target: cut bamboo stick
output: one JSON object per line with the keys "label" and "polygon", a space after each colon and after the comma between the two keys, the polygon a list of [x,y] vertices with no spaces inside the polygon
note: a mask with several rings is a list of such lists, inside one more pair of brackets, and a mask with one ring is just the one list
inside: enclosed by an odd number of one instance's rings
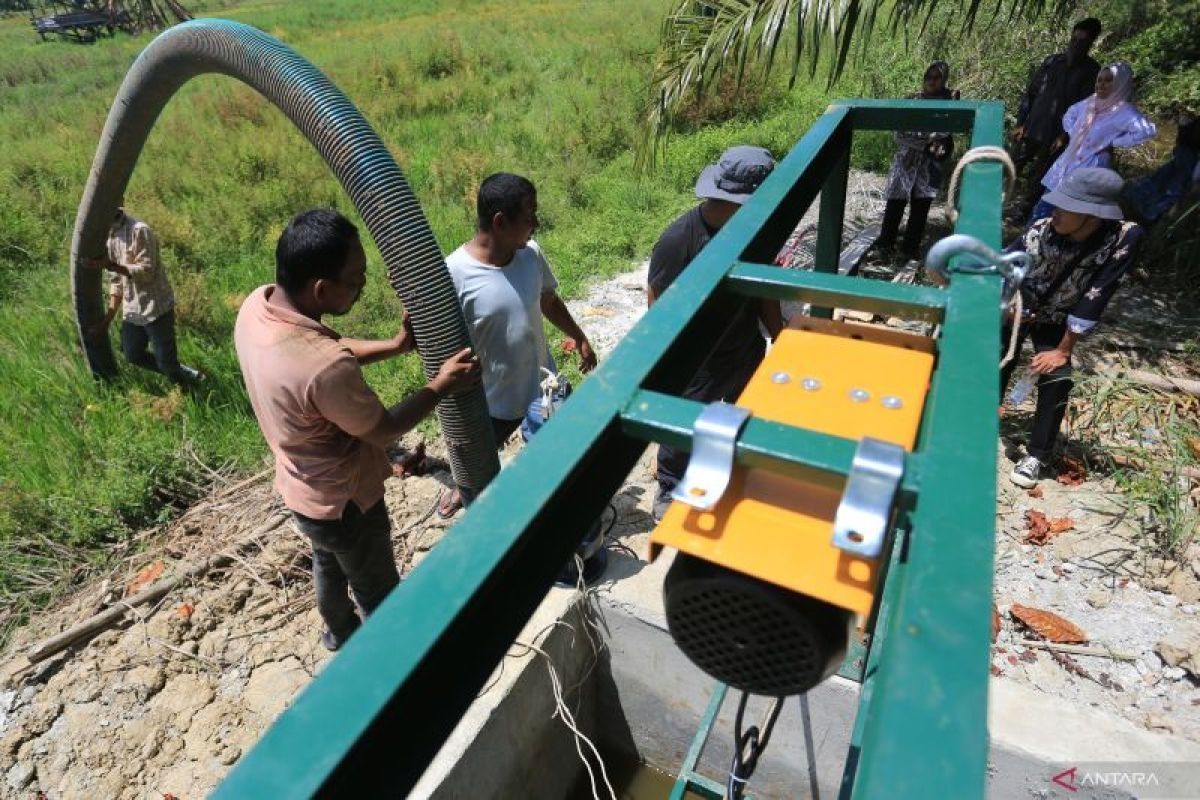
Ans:
{"label": "cut bamboo stick", "polygon": [[1020,646],[1042,649],[1077,655],[1101,657],[1124,661],[1137,661],[1138,655],[1114,650],[1104,647],[1062,644],[1050,642],[1034,640],[1019,640],[1013,644]]}

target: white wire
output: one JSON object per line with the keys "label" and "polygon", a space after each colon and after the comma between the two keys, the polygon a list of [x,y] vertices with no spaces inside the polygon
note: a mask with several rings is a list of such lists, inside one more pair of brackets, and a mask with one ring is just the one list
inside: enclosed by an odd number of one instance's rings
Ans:
{"label": "white wire", "polygon": [[543,422],[547,421],[553,412],[553,401],[556,393],[560,387],[561,374],[552,371],[545,367],[540,367],[541,372],[545,373],[545,377],[541,381],[539,385],[542,393],[542,408]]}
{"label": "white wire", "polygon": [[[582,747],[585,743],[599,767],[601,778],[608,793],[609,800],[617,800],[617,796],[608,776],[604,762],[597,747],[588,736],[581,731],[566,701],[561,681],[551,657],[538,643],[556,627],[565,627],[573,634],[577,632],[574,626],[560,619],[550,623],[538,631],[532,638],[533,644],[514,640],[514,647],[525,648],[522,652],[508,652],[507,657],[520,657],[532,652],[542,657],[545,661],[555,702],[555,711],[552,717],[557,716],[572,733],[576,751],[587,772],[594,800],[601,800],[594,769]],[[595,628],[598,634],[601,630],[588,614],[595,591],[584,584],[582,559],[575,555],[578,573],[577,590],[585,605],[583,631],[593,651],[593,658],[582,678],[566,691],[573,692],[584,683],[594,667],[603,646],[602,637],[599,647],[588,628]]]}
{"label": "white wire", "polygon": [[574,736],[576,750],[588,773],[594,800],[600,800],[593,770],[581,746],[581,742],[587,745],[597,762],[602,778],[611,800],[617,800],[616,794],[607,774],[603,759],[594,743],[578,727],[573,716],[563,698],[561,683],[550,656],[539,647],[533,646],[529,648],[545,659],[559,716]]}

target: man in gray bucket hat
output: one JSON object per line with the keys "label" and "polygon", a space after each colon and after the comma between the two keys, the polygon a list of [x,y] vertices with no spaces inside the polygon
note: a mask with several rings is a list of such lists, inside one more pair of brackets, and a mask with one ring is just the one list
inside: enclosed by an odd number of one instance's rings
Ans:
{"label": "man in gray bucket hat", "polygon": [[[1013,324],[1018,324],[1018,347],[1029,337],[1035,352],[1026,378],[1037,382],[1037,402],[1025,456],[1010,473],[1011,482],[1026,489],[1035,486],[1050,463],[1072,385],[1071,353],[1079,339],[1093,332],[1119,281],[1132,263],[1144,231],[1136,223],[1125,221],[1117,201],[1125,182],[1115,171],[1103,168],[1084,168],[1074,171],[1059,188],[1046,194],[1044,199],[1055,208],[1051,216],[1034,222],[1007,250],[1028,252],[1033,262],[1021,288],[1023,311],[1021,320],[1006,319],[1001,346],[1007,348]],[[1015,358],[1001,372],[1001,397],[1017,364]]]}
{"label": "man in gray bucket hat", "polygon": [[[718,162],[705,168],[697,180],[694,193],[702,202],[672,222],[660,237],[652,253],[649,268],[647,294],[648,306],[653,304],[768,176],[776,164],[770,152],[760,147],[741,145],[727,149]],[[705,403],[721,400],[733,402],[742,391],[765,353],[765,340],[760,330],[760,320],[771,340],[775,338],[783,327],[782,313],[778,301],[748,302],[728,323],[727,328],[683,392],[683,397]],[[669,506],[671,492],[682,477],[688,463],[688,453],[660,445],[656,465],[656,474],[659,490],[652,509],[657,521]]]}

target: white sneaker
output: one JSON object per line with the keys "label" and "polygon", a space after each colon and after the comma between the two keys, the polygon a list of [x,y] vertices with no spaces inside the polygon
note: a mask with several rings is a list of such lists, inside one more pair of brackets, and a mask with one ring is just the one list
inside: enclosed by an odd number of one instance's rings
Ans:
{"label": "white sneaker", "polygon": [[1014,466],[1009,476],[1011,482],[1020,487],[1028,489],[1036,486],[1040,479],[1045,466],[1039,459],[1033,456],[1028,455]]}

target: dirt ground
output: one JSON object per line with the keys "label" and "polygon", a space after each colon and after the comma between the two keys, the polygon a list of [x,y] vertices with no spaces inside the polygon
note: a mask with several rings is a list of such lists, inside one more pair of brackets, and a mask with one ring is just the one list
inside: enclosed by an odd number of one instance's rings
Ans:
{"label": "dirt ground", "polygon": [[[0,797],[190,798],[207,794],[330,657],[316,641],[320,623],[312,601],[308,552],[264,479],[248,486],[216,487],[212,495],[154,536],[134,566],[96,582],[17,632],[0,660]],[[1145,519],[1107,476],[1089,475],[1075,486],[1043,480],[1040,498],[1011,486],[1006,477],[1028,408],[1009,414],[1000,448],[995,597],[1002,621],[993,657],[993,674],[1081,704],[1096,706],[1143,726],[1200,741],[1200,551],[1195,543],[1178,561],[1155,558],[1145,545]],[[387,501],[394,527],[397,560],[406,574],[435,546],[447,527],[433,512],[438,493],[450,479],[431,442],[432,473],[388,480]],[[20,654],[35,643],[166,576],[219,552],[234,553],[234,562],[179,586],[156,605],[140,606],[120,625],[29,668]],[[644,310],[644,266],[599,285],[571,307],[603,358]],[[1033,638],[1008,617],[1013,603],[1054,612],[1085,630],[1089,655],[1020,644]],[[638,468],[617,498],[615,531],[622,536],[649,531],[652,490],[647,470]],[[857,174],[851,182],[851,213],[867,219],[881,206],[877,180]],[[1050,520],[1069,519],[1072,527],[1041,545],[1026,542],[1029,511],[1040,511]],[[1133,289],[1114,306],[1113,336],[1133,336],[1122,311],[1143,290]],[[401,443],[407,453],[418,443],[412,437]]]}

